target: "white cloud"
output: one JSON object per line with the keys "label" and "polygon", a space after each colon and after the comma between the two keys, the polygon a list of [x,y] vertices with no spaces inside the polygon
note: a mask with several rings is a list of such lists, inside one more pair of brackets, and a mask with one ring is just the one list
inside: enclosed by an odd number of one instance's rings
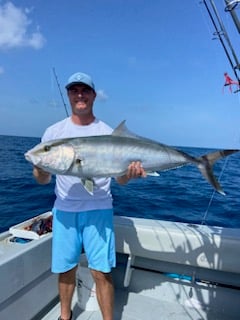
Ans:
{"label": "white cloud", "polygon": [[108,99],[108,97],[104,91],[105,90],[101,90],[101,89],[97,91],[97,96],[98,100],[100,100],[104,101]]}
{"label": "white cloud", "polygon": [[35,49],[39,49],[44,46],[45,40],[42,34],[37,30],[34,32],[30,32],[29,28],[32,23],[32,21],[28,18],[28,14],[32,11],[28,9],[23,9],[16,7],[12,2],[8,2],[5,4],[0,6],[0,49],[7,49],[19,47],[31,47]]}
{"label": "white cloud", "polygon": [[0,75],[4,73],[4,68],[0,66]]}

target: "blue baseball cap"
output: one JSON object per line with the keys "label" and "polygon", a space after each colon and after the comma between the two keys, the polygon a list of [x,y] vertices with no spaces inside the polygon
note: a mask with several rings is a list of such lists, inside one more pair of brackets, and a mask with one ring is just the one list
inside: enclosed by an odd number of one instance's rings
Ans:
{"label": "blue baseball cap", "polygon": [[78,72],[73,74],[69,77],[68,82],[65,87],[67,89],[68,89],[73,85],[80,84],[84,84],[88,86],[95,91],[95,86],[90,76],[86,74],[81,72]]}

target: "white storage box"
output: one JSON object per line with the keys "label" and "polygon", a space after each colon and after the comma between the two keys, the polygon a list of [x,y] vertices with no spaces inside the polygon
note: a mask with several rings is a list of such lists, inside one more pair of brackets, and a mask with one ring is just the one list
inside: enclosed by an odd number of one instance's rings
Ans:
{"label": "white storage box", "polygon": [[39,221],[40,219],[44,219],[48,218],[52,216],[52,214],[50,211],[43,214],[37,216],[18,224],[13,226],[9,228],[9,232],[14,236],[19,238],[30,239],[34,240],[35,239],[39,239],[49,234],[49,232],[44,234],[40,235],[36,232],[31,230],[27,230],[28,226],[29,227],[35,222]]}

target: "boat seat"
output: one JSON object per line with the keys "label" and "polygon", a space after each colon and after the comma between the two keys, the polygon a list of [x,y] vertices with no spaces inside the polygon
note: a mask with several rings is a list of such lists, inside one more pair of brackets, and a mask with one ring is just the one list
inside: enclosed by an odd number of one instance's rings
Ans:
{"label": "boat seat", "polygon": [[236,259],[236,256],[240,256],[240,230],[219,227],[215,227],[167,221],[155,220],[117,216],[114,216],[114,223],[116,234],[116,252],[130,255],[130,259],[129,264],[133,265],[134,257],[140,257],[159,261],[167,263],[171,263],[198,268],[202,268],[217,271],[235,273],[239,275],[240,269],[240,259]]}

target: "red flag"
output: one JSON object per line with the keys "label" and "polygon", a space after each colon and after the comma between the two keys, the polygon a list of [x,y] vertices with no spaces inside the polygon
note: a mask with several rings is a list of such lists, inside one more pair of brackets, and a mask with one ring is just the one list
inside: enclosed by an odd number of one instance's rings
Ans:
{"label": "red flag", "polygon": [[236,85],[237,86],[237,90],[233,92],[236,92],[240,90],[240,86],[238,81],[232,80],[230,76],[229,76],[227,72],[225,72],[224,75],[225,81],[224,86],[229,86],[229,89],[231,93],[232,91],[232,85]]}

